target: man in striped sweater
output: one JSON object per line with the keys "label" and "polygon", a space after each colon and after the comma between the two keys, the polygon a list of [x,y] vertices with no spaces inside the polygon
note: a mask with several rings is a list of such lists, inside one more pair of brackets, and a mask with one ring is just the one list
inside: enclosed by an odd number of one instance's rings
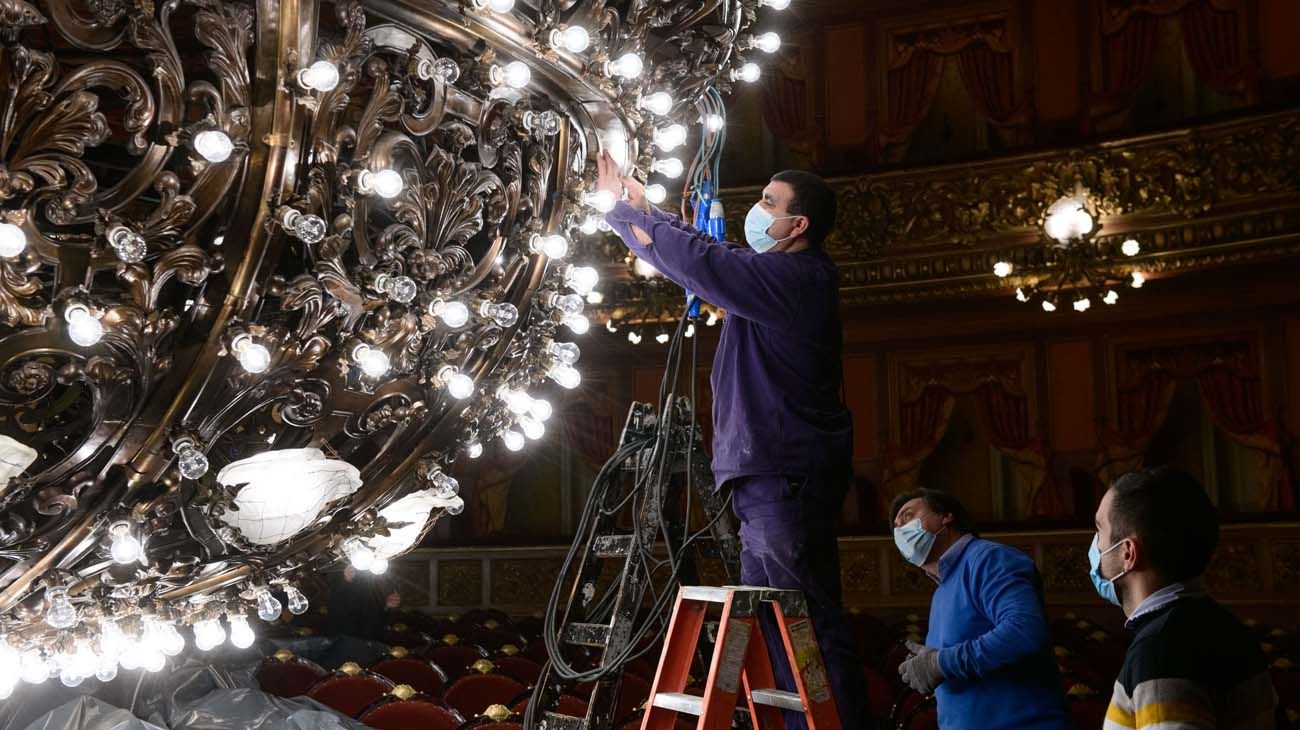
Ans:
{"label": "man in striped sweater", "polygon": [[1218,518],[1214,506],[1196,479],[1172,466],[1131,472],[1118,479],[1103,497],[1095,517],[1097,532],[1089,552],[1091,578],[1100,596],[1123,608],[1133,636],[1105,718],[1104,730],[1274,730],[1286,726],[1257,641],[1237,619],[1208,595],[1203,576],[1218,542]]}

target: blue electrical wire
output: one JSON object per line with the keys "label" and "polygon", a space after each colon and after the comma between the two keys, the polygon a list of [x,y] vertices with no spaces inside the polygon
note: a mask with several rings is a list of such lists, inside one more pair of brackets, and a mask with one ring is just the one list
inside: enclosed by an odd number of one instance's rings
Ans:
{"label": "blue electrical wire", "polygon": [[[701,111],[703,131],[695,159],[691,165],[692,177],[688,184],[693,208],[693,225],[699,230],[720,241],[725,240],[725,225],[723,205],[719,197],[720,190],[719,179],[721,151],[725,148],[726,132],[725,122],[716,132],[709,129],[709,120],[716,115],[725,120],[725,106],[720,93],[715,87],[709,87],[696,105]],[[686,293],[689,319],[698,318],[703,302],[688,289]]]}

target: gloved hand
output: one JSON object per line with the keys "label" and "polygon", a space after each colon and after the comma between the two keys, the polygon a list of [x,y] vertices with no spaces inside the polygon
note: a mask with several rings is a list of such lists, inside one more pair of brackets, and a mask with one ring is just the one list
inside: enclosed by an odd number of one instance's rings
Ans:
{"label": "gloved hand", "polygon": [[939,652],[930,647],[907,640],[906,645],[912,655],[899,666],[899,672],[903,682],[918,692],[928,695],[932,693],[945,679],[939,664]]}

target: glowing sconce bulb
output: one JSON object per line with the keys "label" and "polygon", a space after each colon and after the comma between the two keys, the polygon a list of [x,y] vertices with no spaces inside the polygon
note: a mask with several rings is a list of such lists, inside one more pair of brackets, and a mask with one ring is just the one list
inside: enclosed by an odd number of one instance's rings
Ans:
{"label": "glowing sconce bulb", "polygon": [[0,222],[0,257],[16,257],[26,249],[27,241],[25,232],[17,225],[6,222]]}
{"label": "glowing sconce bulb", "polygon": [[466,455],[471,459],[477,459],[481,457],[483,452],[483,444],[477,440],[473,440],[465,446]]}
{"label": "glowing sconce bulb", "polygon": [[281,615],[282,605],[279,600],[274,597],[269,589],[262,589],[257,594],[256,601],[256,605],[259,618],[264,621],[269,622],[275,621]]}
{"label": "glowing sconce bulb", "polygon": [[629,52],[624,54],[617,59],[613,61],[606,62],[606,74],[610,76],[617,76],[626,79],[633,79],[639,77],[643,70],[643,61],[637,54]]}
{"label": "glowing sconce bulb", "polygon": [[196,152],[209,162],[219,163],[228,159],[232,154],[234,147],[232,140],[225,132],[218,130],[204,130],[194,135],[193,146]]}
{"label": "glowing sconce bulb", "polygon": [[333,63],[326,60],[319,60],[298,72],[297,77],[298,82],[304,89],[326,92],[330,91],[338,86],[340,79],[339,68]]}
{"label": "glowing sconce bulb", "polygon": [[429,311],[431,315],[441,318],[446,325],[454,329],[464,326],[468,322],[470,315],[469,308],[463,303],[456,301],[446,301],[439,299],[430,304]]}
{"label": "glowing sconce bulb", "polygon": [[498,388],[496,395],[506,406],[509,411],[516,415],[520,415],[530,412],[532,405],[532,398],[525,392],[503,385]]}
{"label": "glowing sconce bulb", "polygon": [[77,613],[68,596],[66,586],[50,586],[45,593],[45,599],[48,607],[46,613],[46,622],[52,627],[58,629],[70,628],[77,623]]}
{"label": "glowing sconce bulb", "polygon": [[548,257],[557,259],[562,258],[568,253],[568,241],[561,234],[553,234],[544,236],[534,233],[530,240],[529,249],[531,253],[542,253]]}
{"label": "glowing sconce bulb", "polygon": [[576,315],[582,313],[584,305],[582,297],[576,294],[564,294],[554,293],[549,297],[548,304],[566,315]]}
{"label": "glowing sconce bulb", "polygon": [[176,440],[173,444],[173,450],[177,456],[177,465],[183,478],[194,480],[200,478],[208,471],[209,463],[205,455],[195,444],[192,439],[185,437]]}
{"label": "glowing sconce bulb", "polygon": [[1057,308],[1055,304],[1052,301],[1044,299],[1042,303],[1042,309],[1046,312],[1054,312]]}
{"label": "glowing sconce bulb", "polygon": [[147,245],[144,238],[134,231],[124,225],[115,225],[108,230],[107,237],[110,245],[119,259],[127,263],[135,263],[143,260],[147,252]]}
{"label": "glowing sconce bulb", "polygon": [[583,266],[570,266],[565,269],[564,276],[565,285],[583,297],[593,291],[599,280],[599,275],[595,268]]}
{"label": "glowing sconce bulb", "polygon": [[669,341],[670,337],[667,333],[660,333],[655,337],[656,341],[660,344],[665,344]]}
{"label": "glowing sconce bulb", "polygon": [[560,363],[553,366],[546,375],[566,389],[572,389],[577,387],[581,381],[581,376],[579,372],[571,366]]}
{"label": "glowing sconce bulb", "polygon": [[584,195],[584,203],[602,213],[607,213],[613,209],[618,201],[617,197],[612,191],[606,190],[599,190]]}
{"label": "glowing sconce bulb", "polygon": [[707,114],[702,120],[707,131],[712,132],[717,132],[723,129],[726,123],[724,116],[717,114]]}
{"label": "glowing sconce bulb", "polygon": [[109,533],[113,535],[110,547],[110,555],[114,562],[121,564],[127,564],[136,562],[142,557],[143,549],[140,541],[132,534],[129,523],[124,522],[115,523],[110,529]]}
{"label": "glowing sconce bulb", "polygon": [[574,334],[581,335],[589,331],[590,325],[589,319],[585,315],[578,314],[576,315],[569,315],[563,318],[562,323],[570,329]]}
{"label": "glowing sconce bulb", "polygon": [[654,171],[674,179],[680,177],[684,170],[684,166],[680,159],[674,158],[667,158],[662,160],[658,160],[653,163],[652,168]]}
{"label": "glowing sconce bulb", "polygon": [[1121,246],[1122,253],[1126,256],[1136,256],[1141,250],[1140,243],[1135,239],[1130,238],[1124,241]]}
{"label": "glowing sconce bulb", "polygon": [[643,338],[640,334],[634,331],[628,331],[628,341],[633,345],[640,344]]}
{"label": "glowing sconce bulb", "polygon": [[534,440],[539,440],[545,435],[545,426],[540,422],[528,416],[520,418],[518,424],[527,439]]}
{"label": "glowing sconce bulb", "polygon": [[375,555],[373,551],[364,545],[354,537],[345,544],[344,551],[352,567],[358,570],[369,570],[375,559]]}
{"label": "glowing sconce bulb", "polygon": [[574,54],[584,52],[590,46],[590,34],[585,27],[578,25],[574,25],[559,29],[552,30],[549,37],[550,44],[553,48],[566,50]]}
{"label": "glowing sconce bulb", "polygon": [[1011,263],[1004,261],[994,263],[993,272],[998,278],[1004,278],[1012,273],[1013,269],[1013,265]]}
{"label": "glowing sconce bulb", "polygon": [[375,575],[382,575],[386,573],[390,564],[388,559],[380,557],[376,557],[368,571]]}
{"label": "glowing sconce bulb", "polygon": [[251,646],[254,642],[256,637],[245,615],[241,614],[226,614],[230,625],[230,643],[237,648],[245,649]]}
{"label": "glowing sconce bulb", "polygon": [[760,5],[764,5],[778,11],[788,8],[791,3],[791,0],[760,0]]}
{"label": "glowing sconce bulb", "polygon": [[572,366],[579,360],[581,353],[580,348],[574,343],[551,341],[546,348],[546,352],[554,357],[556,361],[562,364]]}
{"label": "glowing sconce bulb", "polygon": [[766,32],[754,37],[752,41],[753,46],[766,53],[775,53],[781,47],[781,38],[776,32]]}
{"label": "glowing sconce bulb", "polygon": [[390,370],[390,361],[388,356],[380,349],[372,347],[366,344],[360,344],[353,351],[352,358],[361,368],[365,375],[371,378],[380,378]]}
{"label": "glowing sconce bulb", "polygon": [[254,341],[250,335],[241,335],[232,342],[231,347],[245,371],[254,374],[266,371],[270,364],[271,358],[269,350],[263,345]]}
{"label": "glowing sconce bulb", "polygon": [[364,194],[372,193],[386,199],[394,198],[401,193],[404,187],[404,180],[398,171],[390,169],[383,169],[378,171],[362,170],[357,179],[358,190]]}
{"label": "glowing sconce bulb", "polygon": [[553,414],[553,407],[550,402],[544,399],[535,399],[529,411],[530,416],[538,421],[543,422],[547,421]]}
{"label": "glowing sconce bulb", "polygon": [[202,651],[208,651],[221,645],[226,639],[226,632],[219,619],[205,619],[194,624],[195,646]]}
{"label": "glowing sconce bulb", "polygon": [[101,340],[104,334],[104,328],[100,320],[90,312],[89,308],[83,304],[71,304],[65,309],[64,318],[68,326],[68,333],[73,342],[84,347],[93,346]]}
{"label": "glowing sconce bulb", "polygon": [[469,397],[474,393],[475,387],[474,380],[469,376],[461,372],[453,366],[444,366],[438,373],[438,379],[446,388],[449,395],[458,400],[462,400]]}
{"label": "glowing sconce bulb", "polygon": [[640,103],[641,107],[655,114],[662,116],[668,115],[671,111],[674,105],[674,101],[672,97],[669,93],[663,91],[659,91],[647,95],[641,98]]}
{"label": "glowing sconce bulb", "polygon": [[309,603],[307,597],[295,586],[288,586],[286,589],[287,607],[291,614],[296,615],[301,615],[307,611]]}
{"label": "glowing sconce bulb", "polygon": [[321,218],[314,215],[301,213],[291,208],[284,208],[280,215],[280,222],[284,229],[305,243],[310,244],[318,243],[324,238],[327,228],[325,221]]}
{"label": "glowing sconce bulb", "polygon": [[1086,297],[1080,297],[1073,302],[1074,311],[1081,312],[1087,311],[1091,305],[1090,299]]}
{"label": "glowing sconce bulb", "polygon": [[508,450],[515,452],[519,451],[525,446],[525,437],[520,432],[508,429],[502,432],[501,437],[502,441]]}
{"label": "glowing sconce bulb", "polygon": [[1113,305],[1117,303],[1118,299],[1118,294],[1113,290],[1108,290],[1101,300],[1108,305]]}
{"label": "glowing sconce bulb", "polygon": [[496,303],[485,301],[480,307],[480,315],[493,320],[499,327],[508,328],[514,325],[518,319],[518,310],[514,305],[507,303]]}
{"label": "glowing sconce bulb", "polygon": [[731,76],[733,81],[739,80],[748,83],[753,83],[758,81],[761,75],[761,68],[755,63],[751,62],[747,62],[740,67],[732,71]]}
{"label": "glowing sconce bulb", "polygon": [[669,152],[685,143],[687,136],[687,130],[680,124],[673,124],[666,127],[655,131],[654,138],[655,145],[662,151]]}
{"label": "glowing sconce bulb", "polygon": [[655,183],[645,186],[645,194],[648,201],[653,204],[662,204],[667,197],[667,190],[662,184]]}
{"label": "glowing sconce bulb", "polygon": [[1146,280],[1145,276],[1140,272],[1132,272],[1130,286],[1135,289],[1140,288],[1143,286]]}
{"label": "glowing sconce bulb", "polygon": [[500,76],[501,83],[514,89],[521,89],[527,86],[531,79],[531,70],[528,65],[520,61],[514,61],[505,65],[502,69]]}

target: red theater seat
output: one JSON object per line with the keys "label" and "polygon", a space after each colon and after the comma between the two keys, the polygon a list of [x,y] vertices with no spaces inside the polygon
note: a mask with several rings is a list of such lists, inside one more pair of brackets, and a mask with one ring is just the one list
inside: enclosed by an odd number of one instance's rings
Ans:
{"label": "red theater seat", "polygon": [[294,655],[288,649],[282,649],[263,661],[257,673],[257,680],[260,687],[265,692],[282,697],[293,697],[306,694],[313,685],[327,676],[328,672],[318,665],[308,660]]}
{"label": "red theater seat", "polygon": [[476,662],[488,658],[488,652],[476,645],[461,643],[459,637],[449,633],[443,638],[442,643],[437,644],[425,651],[421,654],[438,666],[449,678],[453,680],[469,672],[471,666]]}
{"label": "red theater seat", "polygon": [[540,676],[543,667],[531,659],[521,656],[501,656],[490,659],[496,666],[498,672],[514,679],[528,686],[534,685]]}
{"label": "red theater seat", "polygon": [[[370,706],[360,717],[360,721],[369,726],[383,730],[455,730],[464,723],[464,719],[456,712],[438,704],[430,698],[418,695],[403,700],[391,695]],[[401,684],[393,692],[402,689]]]}
{"label": "red theater seat", "polygon": [[377,662],[371,667],[370,671],[390,679],[396,683],[409,685],[417,691],[435,697],[440,696],[447,682],[447,676],[439,667],[429,660],[407,655],[394,648],[395,654]]}
{"label": "red theater seat", "polygon": [[511,629],[501,628],[490,629],[486,628],[476,628],[468,633],[465,639],[467,643],[478,645],[493,653],[501,651],[505,646],[526,647],[528,643],[520,633]]}
{"label": "red theater seat", "polygon": [[[588,704],[576,696],[565,694],[560,697],[554,710],[559,714],[575,717],[585,717],[588,709]],[[515,713],[522,715],[527,707],[530,698],[527,694],[522,697],[516,699],[512,708]]]}
{"label": "red theater seat", "polygon": [[499,674],[482,673],[467,675],[456,680],[444,691],[443,700],[448,707],[456,710],[467,718],[479,716],[491,705],[498,704],[508,707],[512,701],[527,689],[524,685],[509,677]]}
{"label": "red theater seat", "polygon": [[308,696],[350,717],[355,717],[372,704],[394,689],[395,685],[392,681],[377,674],[364,671],[355,662],[347,662],[341,666],[337,672],[321,680],[309,690]]}

